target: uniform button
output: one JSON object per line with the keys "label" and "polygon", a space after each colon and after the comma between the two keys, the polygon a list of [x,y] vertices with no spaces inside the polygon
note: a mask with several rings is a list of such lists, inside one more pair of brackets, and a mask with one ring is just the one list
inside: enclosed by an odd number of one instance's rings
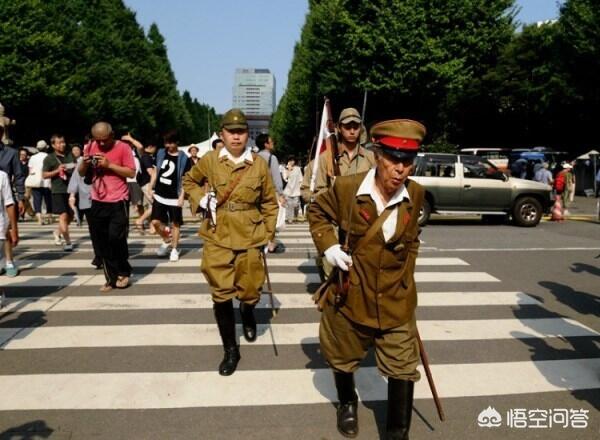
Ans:
{"label": "uniform button", "polygon": [[380,271],[378,272],[383,273],[384,271],[384,269],[382,268],[378,270]]}
{"label": "uniform button", "polygon": [[381,294],[380,292],[377,296],[379,297],[377,298],[382,298],[383,296],[382,292]]}
{"label": "uniform button", "polygon": [[316,233],[317,237],[322,237],[322,233],[317,233],[317,235]]}

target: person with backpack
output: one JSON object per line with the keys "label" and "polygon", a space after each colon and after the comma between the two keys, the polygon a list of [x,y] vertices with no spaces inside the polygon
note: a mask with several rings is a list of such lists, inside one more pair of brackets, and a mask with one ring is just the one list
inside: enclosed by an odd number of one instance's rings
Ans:
{"label": "person with backpack", "polygon": [[567,170],[564,165],[559,167],[555,176],[553,188],[555,192],[555,202],[553,207],[551,211],[552,215],[551,220],[556,221],[564,221],[564,216],[563,197],[565,190],[567,181],[566,176]]}
{"label": "person with backpack", "polygon": [[163,241],[156,252],[159,257],[165,257],[171,248],[169,260],[176,263],[179,259],[178,245],[180,236],[180,228],[183,223],[182,209],[184,201],[184,192],[182,186],[182,176],[191,169],[191,162],[186,154],[178,148],[178,138],[176,132],[170,132],[164,138],[164,148],[158,151],[156,159],[156,171],[151,182],[152,208],[151,221],[155,231],[162,237]]}
{"label": "person with backpack", "polygon": [[[259,149],[258,155],[263,158],[267,162],[277,195],[280,209],[286,208],[286,199],[284,193],[284,185],[278,159],[273,153],[275,146],[273,139],[267,134],[262,133],[255,139],[256,145]],[[268,243],[268,252],[272,253],[278,251],[278,246],[274,238]]]}

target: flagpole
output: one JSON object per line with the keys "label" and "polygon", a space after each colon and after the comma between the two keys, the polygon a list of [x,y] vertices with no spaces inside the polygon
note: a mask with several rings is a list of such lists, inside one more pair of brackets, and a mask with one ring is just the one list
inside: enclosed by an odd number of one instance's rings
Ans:
{"label": "flagpole", "polygon": [[319,131],[313,160],[313,166],[310,184],[310,192],[313,193],[315,189],[317,173],[318,173],[319,158],[321,151],[321,147],[325,139],[324,133],[327,129],[328,113],[328,107],[327,105],[329,100],[326,96],[321,117],[321,122],[319,127]]}
{"label": "flagpole", "polygon": [[366,88],[364,91],[363,100],[363,104],[361,116],[363,121],[367,120],[366,119],[366,114],[367,98],[368,92]]}

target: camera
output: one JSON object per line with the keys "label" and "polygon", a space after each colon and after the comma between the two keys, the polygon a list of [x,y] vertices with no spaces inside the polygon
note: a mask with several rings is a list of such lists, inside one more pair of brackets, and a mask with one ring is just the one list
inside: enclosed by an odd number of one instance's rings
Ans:
{"label": "camera", "polygon": [[98,165],[98,160],[94,155],[91,159],[91,163],[90,161],[91,167],[96,168]]}

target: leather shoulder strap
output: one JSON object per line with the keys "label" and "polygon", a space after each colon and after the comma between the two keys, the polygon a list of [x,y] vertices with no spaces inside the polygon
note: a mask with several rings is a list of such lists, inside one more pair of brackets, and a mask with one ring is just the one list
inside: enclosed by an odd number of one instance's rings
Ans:
{"label": "leather shoulder strap", "polygon": [[242,178],[252,166],[254,162],[252,164],[245,167],[244,169],[237,173],[236,177],[231,182],[224,192],[222,198],[217,201],[217,207],[223,205],[230,197],[233,192],[240,182]]}
{"label": "leather shoulder strap", "polygon": [[384,210],[384,211],[375,221],[369,228],[365,234],[362,238],[358,240],[354,247],[357,249],[367,244],[375,235],[382,226],[385,221],[398,205],[394,205]]}

